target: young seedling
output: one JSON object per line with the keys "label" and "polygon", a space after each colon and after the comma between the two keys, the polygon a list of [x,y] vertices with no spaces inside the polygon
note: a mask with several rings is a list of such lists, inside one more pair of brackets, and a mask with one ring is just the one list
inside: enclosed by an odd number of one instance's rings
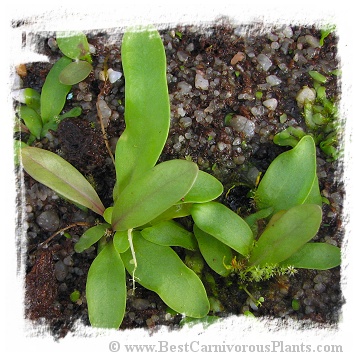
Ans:
{"label": "young seedling", "polygon": [[92,70],[90,50],[86,37],[83,33],[57,33],[57,40],[58,46],[63,55],[60,59],[56,61],[46,77],[41,93],[31,88],[26,88],[15,92],[14,97],[20,104],[18,107],[18,115],[23,121],[30,134],[28,144],[31,144],[34,140],[38,140],[45,136],[49,130],[56,130],[59,124],[64,118],[73,117],[78,117],[81,113],[81,107],[76,107],[65,113],[61,114],[72,85],[78,83],[86,78]]}
{"label": "young seedling", "polygon": [[[295,147],[301,138],[307,134],[312,135],[316,143],[329,159],[331,161],[337,160],[341,154],[339,147],[338,139],[340,132],[340,127],[338,111],[335,102],[327,97],[325,85],[329,77],[322,74],[316,71],[309,71],[310,77],[314,80],[313,83],[314,88],[305,87],[300,90],[296,98],[296,100],[303,111],[303,116],[305,120],[306,132],[301,128],[288,127],[274,136],[274,143],[278,145]],[[325,32],[326,37],[330,32]]]}

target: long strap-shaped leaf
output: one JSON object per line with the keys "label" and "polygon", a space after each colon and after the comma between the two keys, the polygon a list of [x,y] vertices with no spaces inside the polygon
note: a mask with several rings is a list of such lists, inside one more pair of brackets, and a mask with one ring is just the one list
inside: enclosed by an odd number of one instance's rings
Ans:
{"label": "long strap-shaped leaf", "polygon": [[25,171],[36,180],[52,189],[62,196],[74,203],[84,206],[101,215],[104,213],[105,208],[93,187],[78,170],[65,160],[58,155],[49,151],[43,149],[32,147],[26,147],[21,149],[22,163]]}
{"label": "long strap-shaped leaf", "polygon": [[[184,264],[172,248],[155,244],[145,240],[139,232],[136,230],[133,234],[133,244],[137,261],[137,267],[134,274],[139,284],[157,293],[169,307],[178,312],[196,318],[200,318],[206,315],[209,310],[209,303],[204,286],[198,276]],[[132,255],[130,250],[128,250],[121,255],[126,268],[132,276],[134,267],[132,263]]]}
{"label": "long strap-shaped leaf", "polygon": [[47,76],[44,84],[42,88],[41,97],[41,116],[44,124],[53,121],[55,117],[59,115],[63,108],[66,100],[66,97],[70,90],[72,86],[63,84],[59,80],[59,75],[64,68],[72,62],[68,57],[62,57],[54,64]]}
{"label": "long strap-shaped leaf", "polygon": [[194,204],[191,213],[195,223],[200,229],[214,237],[246,257],[250,252],[253,242],[253,234],[247,223],[238,215],[227,207],[218,202],[206,202],[208,203]]}
{"label": "long strap-shaped leaf", "polygon": [[108,328],[118,328],[122,321],[125,313],[126,301],[126,281],[125,268],[119,254],[116,250],[112,242],[106,245],[95,259],[89,269],[86,287],[86,296],[88,307],[89,317],[91,325],[95,327]]}
{"label": "long strap-shaped leaf", "polygon": [[255,265],[276,264],[287,259],[298,250],[306,243],[314,237],[318,230],[322,219],[322,210],[318,205],[312,204],[304,204],[293,207],[283,214],[275,222],[270,222],[258,240],[251,254],[249,262],[250,265]]}
{"label": "long strap-shaped leaf", "polygon": [[164,48],[158,32],[151,28],[138,28],[124,33],[122,44],[122,62],[125,79],[125,118],[126,128],[118,141],[115,154],[117,183],[116,191],[118,196],[129,182],[133,181],[155,165],[165,144],[168,134],[170,122],[170,107],[166,76],[166,60]]}
{"label": "long strap-shaped leaf", "polygon": [[144,175],[138,179],[130,183],[121,194],[119,198],[115,203],[112,213],[111,223],[114,231],[123,231],[143,225],[149,222],[165,211],[185,196],[192,186],[198,174],[198,168],[196,164],[190,161],[182,160],[177,159],[163,162],[152,168]]}

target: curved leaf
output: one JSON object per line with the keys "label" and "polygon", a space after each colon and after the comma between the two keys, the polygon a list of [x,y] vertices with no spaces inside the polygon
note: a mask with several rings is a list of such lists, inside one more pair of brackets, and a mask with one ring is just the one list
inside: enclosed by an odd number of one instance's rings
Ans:
{"label": "curved leaf", "polygon": [[114,233],[113,243],[117,252],[119,253],[123,253],[124,252],[129,248],[129,244],[128,235],[127,231],[118,231]]}
{"label": "curved leaf", "polygon": [[69,85],[73,85],[78,83],[82,81],[89,75],[92,70],[92,65],[86,61],[76,61],[67,65],[61,72],[59,76],[59,81],[64,84]]}
{"label": "curved leaf", "polygon": [[120,325],[124,317],[126,304],[126,279],[125,268],[121,258],[111,242],[106,245],[94,260],[89,269],[87,278],[86,289],[86,297],[88,308],[89,319],[92,326],[103,328],[113,328],[117,329]]}
{"label": "curved leaf", "polygon": [[147,240],[151,242],[159,245],[168,246],[179,246],[189,250],[197,250],[197,243],[195,238],[193,234],[185,229],[181,225],[176,222],[172,221],[163,221],[155,225],[146,228],[141,231],[142,236]]}
{"label": "curved leaf", "polygon": [[195,181],[198,171],[197,165],[190,161],[182,160],[171,160],[159,164],[147,172],[142,176],[128,185],[115,203],[112,213],[112,224],[114,231],[122,231],[141,226],[149,222],[162,213],[183,197],[189,190]]}
{"label": "curved leaf", "polygon": [[321,198],[319,192],[317,175],[316,174],[316,151],[314,141],[310,135],[305,135],[294,148],[279,155],[270,165],[260,183],[255,194],[255,200],[259,210],[266,208],[273,207],[275,212],[285,209],[307,202],[321,205]]}
{"label": "curved leaf", "polygon": [[72,86],[63,84],[59,80],[59,75],[66,66],[72,62],[68,57],[62,57],[55,63],[49,72],[43,85],[40,99],[41,103],[41,114],[42,120],[44,124],[50,121],[54,121],[55,117],[59,115],[63,108],[66,100],[67,96]]}
{"label": "curved leaf", "polygon": [[190,203],[180,203],[172,206],[148,223],[152,225],[156,224],[162,221],[170,220],[175,218],[179,218],[189,216],[191,213],[192,205],[194,204]]}
{"label": "curved leaf", "polygon": [[41,135],[42,127],[42,120],[39,114],[33,109],[27,106],[22,105],[19,109],[19,115],[23,120],[26,126],[31,133],[32,134],[38,139],[40,139]]}
{"label": "curved leaf", "polygon": [[339,266],[341,263],[341,250],[337,247],[333,245],[326,243],[307,243],[298,250],[287,259],[281,262],[280,265],[287,266],[293,266],[296,268],[312,269],[321,270],[325,270],[333,268]]}
{"label": "curved leaf", "polygon": [[56,40],[59,48],[65,56],[75,60],[80,59],[85,60],[91,62],[90,50],[86,35],[81,32],[56,32]]}
{"label": "curved leaf", "polygon": [[202,255],[207,263],[210,267],[212,269],[221,276],[225,276],[229,275],[230,271],[226,268],[225,264],[229,264],[233,258],[233,253],[231,248],[212,236],[198,228],[195,224],[194,227],[194,233],[198,243],[199,249]]}
{"label": "curved leaf", "polygon": [[125,32],[122,41],[122,63],[125,80],[125,118],[126,128],[117,143],[115,157],[117,184],[117,194],[119,195],[129,182],[134,181],[155,165],[161,153],[167,139],[170,123],[170,106],[166,75],[166,59],[164,47],[159,34],[156,30],[149,27]]}
{"label": "curved leaf", "polygon": [[98,241],[104,236],[106,231],[110,226],[111,225],[103,223],[89,228],[83,233],[78,242],[74,245],[74,249],[77,253],[81,253],[82,252],[90,247]]}
{"label": "curved leaf", "polygon": [[95,190],[80,172],[69,163],[58,155],[49,151],[43,149],[32,147],[24,147],[21,151],[21,157],[23,166],[26,172],[36,180],[41,183],[47,186],[58,193],[58,194],[75,203],[84,206],[101,215],[102,215],[105,209]]}
{"label": "curved leaf", "polygon": [[319,228],[322,218],[322,210],[318,205],[312,204],[302,204],[294,207],[288,210],[266,228],[258,240],[250,256],[249,265],[255,265],[276,264],[288,258],[304,245],[307,242],[315,236]]}
{"label": "curved leaf", "polygon": [[251,248],[253,243],[253,234],[247,223],[239,216],[231,210],[222,204],[217,202],[207,202],[209,203],[194,204],[191,213],[195,223],[200,229],[216,238],[236,251],[245,256],[249,254]]}
{"label": "curved leaf", "polygon": [[[137,263],[137,267],[134,274],[138,283],[144,287],[157,293],[164,302],[172,309],[179,313],[198,318],[205,316],[209,311],[209,303],[205,289],[201,281],[195,273],[184,264],[172,248],[159,245],[150,242],[146,240],[141,236],[140,232],[133,231],[133,242]],[[132,263],[132,255],[130,250],[127,251],[121,255],[125,266],[129,273],[132,275],[134,266]]]}
{"label": "curved leaf", "polygon": [[214,200],[218,197],[223,193],[223,186],[221,182],[213,176],[203,171],[199,170],[198,175],[194,184],[184,198],[182,202],[189,203],[202,203]]}

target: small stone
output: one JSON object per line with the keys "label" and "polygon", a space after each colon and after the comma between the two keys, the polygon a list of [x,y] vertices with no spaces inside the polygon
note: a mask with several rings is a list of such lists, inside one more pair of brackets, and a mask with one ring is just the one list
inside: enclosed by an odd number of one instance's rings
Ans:
{"label": "small stone", "polygon": [[263,103],[264,106],[268,109],[272,111],[274,111],[276,108],[278,103],[276,99],[275,98],[272,98],[265,100]]}
{"label": "small stone", "polygon": [[268,71],[272,65],[272,62],[269,57],[264,54],[260,54],[257,56],[257,60],[260,65],[264,71]]}
{"label": "small stone", "polygon": [[231,65],[235,65],[237,63],[241,61],[245,58],[245,54],[242,52],[237,52],[237,54],[235,54],[231,60]]}
{"label": "small stone", "polygon": [[145,310],[149,308],[150,307],[150,303],[149,300],[140,298],[139,298],[132,300],[132,305],[135,309],[140,310]]}
{"label": "small stone", "polygon": [[59,261],[55,263],[54,270],[55,276],[58,281],[64,281],[68,273],[68,266],[63,263],[63,261],[59,260]]}
{"label": "small stone", "polygon": [[239,115],[234,115],[231,119],[229,123],[229,126],[231,126],[237,131],[244,134],[246,137],[250,138],[254,135],[255,125],[252,121],[243,116]]}
{"label": "small stone", "polygon": [[306,102],[314,103],[316,96],[315,90],[312,88],[312,89],[307,86],[304,86],[297,94],[296,99],[298,106],[298,107],[302,108]]}
{"label": "small stone", "polygon": [[114,71],[114,70],[110,68],[107,70],[108,76],[110,83],[114,83],[122,77],[122,73],[118,71]]}
{"label": "small stone", "polygon": [[54,210],[50,210],[42,212],[39,216],[38,216],[36,221],[37,223],[43,230],[51,232],[55,231],[58,229],[60,222],[59,218],[57,214]]}
{"label": "small stone", "polygon": [[203,74],[197,73],[195,77],[195,87],[203,90],[207,90],[209,87],[209,81],[205,79],[202,75]]}
{"label": "small stone", "polygon": [[282,82],[281,79],[280,79],[275,75],[271,75],[266,77],[266,82],[270,84],[271,86],[275,86],[280,84]]}
{"label": "small stone", "polygon": [[182,51],[178,51],[177,54],[178,59],[182,62],[185,62],[188,58],[188,54],[186,52]]}

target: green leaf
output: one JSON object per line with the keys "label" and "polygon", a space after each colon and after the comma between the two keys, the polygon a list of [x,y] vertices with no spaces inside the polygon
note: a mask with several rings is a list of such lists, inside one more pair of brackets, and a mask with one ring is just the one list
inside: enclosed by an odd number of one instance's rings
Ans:
{"label": "green leaf", "polygon": [[66,100],[67,95],[72,86],[63,84],[59,80],[59,75],[66,66],[72,62],[68,57],[62,57],[55,63],[49,72],[42,88],[41,97],[41,114],[42,120],[44,124],[50,121],[54,121],[57,116],[59,115],[63,108]]}
{"label": "green leaf", "polygon": [[125,268],[121,258],[111,242],[106,245],[94,260],[90,267],[87,278],[86,289],[86,297],[88,308],[89,319],[92,326],[102,328],[113,328],[117,329],[120,325],[124,317],[126,304],[126,281]]}
{"label": "green leaf", "polygon": [[151,242],[159,245],[168,246],[179,246],[189,250],[197,250],[197,243],[195,238],[193,234],[185,229],[181,225],[176,222],[172,221],[163,221],[155,225],[146,228],[141,231],[142,236],[147,240]]}
{"label": "green leaf", "polygon": [[271,221],[258,240],[250,256],[249,265],[255,265],[276,264],[288,258],[299,249],[307,242],[315,236],[319,228],[322,218],[322,210],[318,205],[312,204],[302,204],[294,207],[282,214],[275,220]]}
{"label": "green leaf", "polygon": [[114,245],[116,250],[118,253],[122,253],[126,251],[129,247],[128,232],[126,231],[118,231],[114,234],[113,243]]}
{"label": "green leaf", "polygon": [[105,209],[95,190],[80,172],[74,167],[58,155],[49,151],[43,149],[32,147],[26,147],[21,149],[22,163],[25,171],[37,181],[47,186],[58,193],[58,194],[75,203],[84,206],[101,215],[102,215]]}
{"label": "green leaf", "polygon": [[[134,275],[138,283],[144,287],[157,293],[164,302],[172,309],[179,313],[198,318],[205,316],[209,311],[209,303],[205,289],[201,281],[195,273],[184,264],[172,248],[159,245],[150,242],[146,240],[141,236],[140,232],[133,231],[133,244],[137,262],[137,266]],[[132,263],[132,255],[130,250],[122,254],[122,259],[127,270],[132,276],[134,266]]]}
{"label": "green leaf", "polygon": [[89,228],[83,233],[78,242],[74,245],[74,249],[77,253],[81,253],[82,252],[90,247],[102,238],[105,234],[107,229],[109,229],[110,225],[105,223],[101,224],[99,224],[90,228]]}
{"label": "green leaf", "polygon": [[42,120],[39,114],[33,109],[27,106],[23,105],[19,107],[19,115],[23,120],[26,126],[31,133],[38,139],[40,139],[41,135],[42,127]]}
{"label": "green leaf", "polygon": [[239,216],[231,210],[222,204],[217,202],[207,202],[209,203],[194,204],[192,209],[191,214],[198,228],[211,235],[241,254],[247,256],[249,253],[253,243],[253,234],[247,223]]}
{"label": "green leaf", "polygon": [[91,63],[91,58],[89,44],[87,38],[85,34],[81,32],[56,32],[56,40],[59,48],[65,56],[75,60],[80,59],[88,61]]}
{"label": "green leaf", "polygon": [[40,94],[35,90],[31,88],[25,88],[22,90],[23,99],[22,97],[24,103],[30,108],[36,110],[38,113],[40,109]]}
{"label": "green leaf", "polygon": [[171,160],[159,164],[128,185],[115,203],[112,213],[112,226],[115,231],[122,231],[141,226],[151,221],[185,196],[193,184],[198,174],[198,166],[192,162],[183,160]]}
{"label": "green leaf", "polygon": [[212,269],[221,276],[225,276],[229,275],[230,271],[226,268],[225,264],[229,264],[233,258],[233,253],[231,248],[209,234],[205,232],[198,228],[196,224],[194,226],[194,233],[197,240],[200,251],[206,262],[210,267]]}
{"label": "green leaf", "polygon": [[221,182],[213,176],[203,171],[199,170],[197,178],[194,184],[183,200],[183,202],[188,203],[202,203],[214,200],[218,197],[223,193],[223,186]]}
{"label": "green leaf", "polygon": [[77,117],[81,115],[82,111],[81,107],[78,107],[78,106],[71,109],[67,112],[60,115],[58,119],[60,121],[66,118],[70,118]]}
{"label": "green leaf", "polygon": [[119,195],[129,182],[134,181],[155,165],[165,144],[168,134],[170,122],[170,106],[166,75],[166,59],[164,47],[158,32],[150,27],[128,31],[124,34],[122,42],[122,63],[125,80],[125,118],[126,128],[117,143],[115,157],[117,184],[117,192]]}
{"label": "green leaf", "polygon": [[82,81],[89,75],[92,70],[92,65],[86,61],[76,61],[67,65],[61,72],[59,76],[59,81],[63,84],[69,85],[73,85],[78,83]]}
{"label": "green leaf", "polygon": [[298,250],[287,259],[281,262],[280,265],[285,266],[293,266],[296,268],[312,269],[321,270],[325,270],[333,268],[339,266],[341,263],[341,250],[337,247],[327,243],[307,243]]}
{"label": "green leaf", "polygon": [[315,182],[317,180],[316,171],[316,151],[314,141],[310,135],[305,135],[294,148],[279,155],[270,165],[260,183],[256,192],[255,199],[258,210],[266,208],[273,207],[275,212],[295,206],[306,202],[311,193],[315,204],[321,202],[321,196],[313,197],[316,193]]}
{"label": "green leaf", "polygon": [[158,223],[162,221],[170,220],[175,218],[179,218],[189,216],[191,213],[191,209],[193,205],[192,203],[180,203],[172,206],[165,211],[161,214],[156,217],[156,218],[149,222],[150,226]]}

